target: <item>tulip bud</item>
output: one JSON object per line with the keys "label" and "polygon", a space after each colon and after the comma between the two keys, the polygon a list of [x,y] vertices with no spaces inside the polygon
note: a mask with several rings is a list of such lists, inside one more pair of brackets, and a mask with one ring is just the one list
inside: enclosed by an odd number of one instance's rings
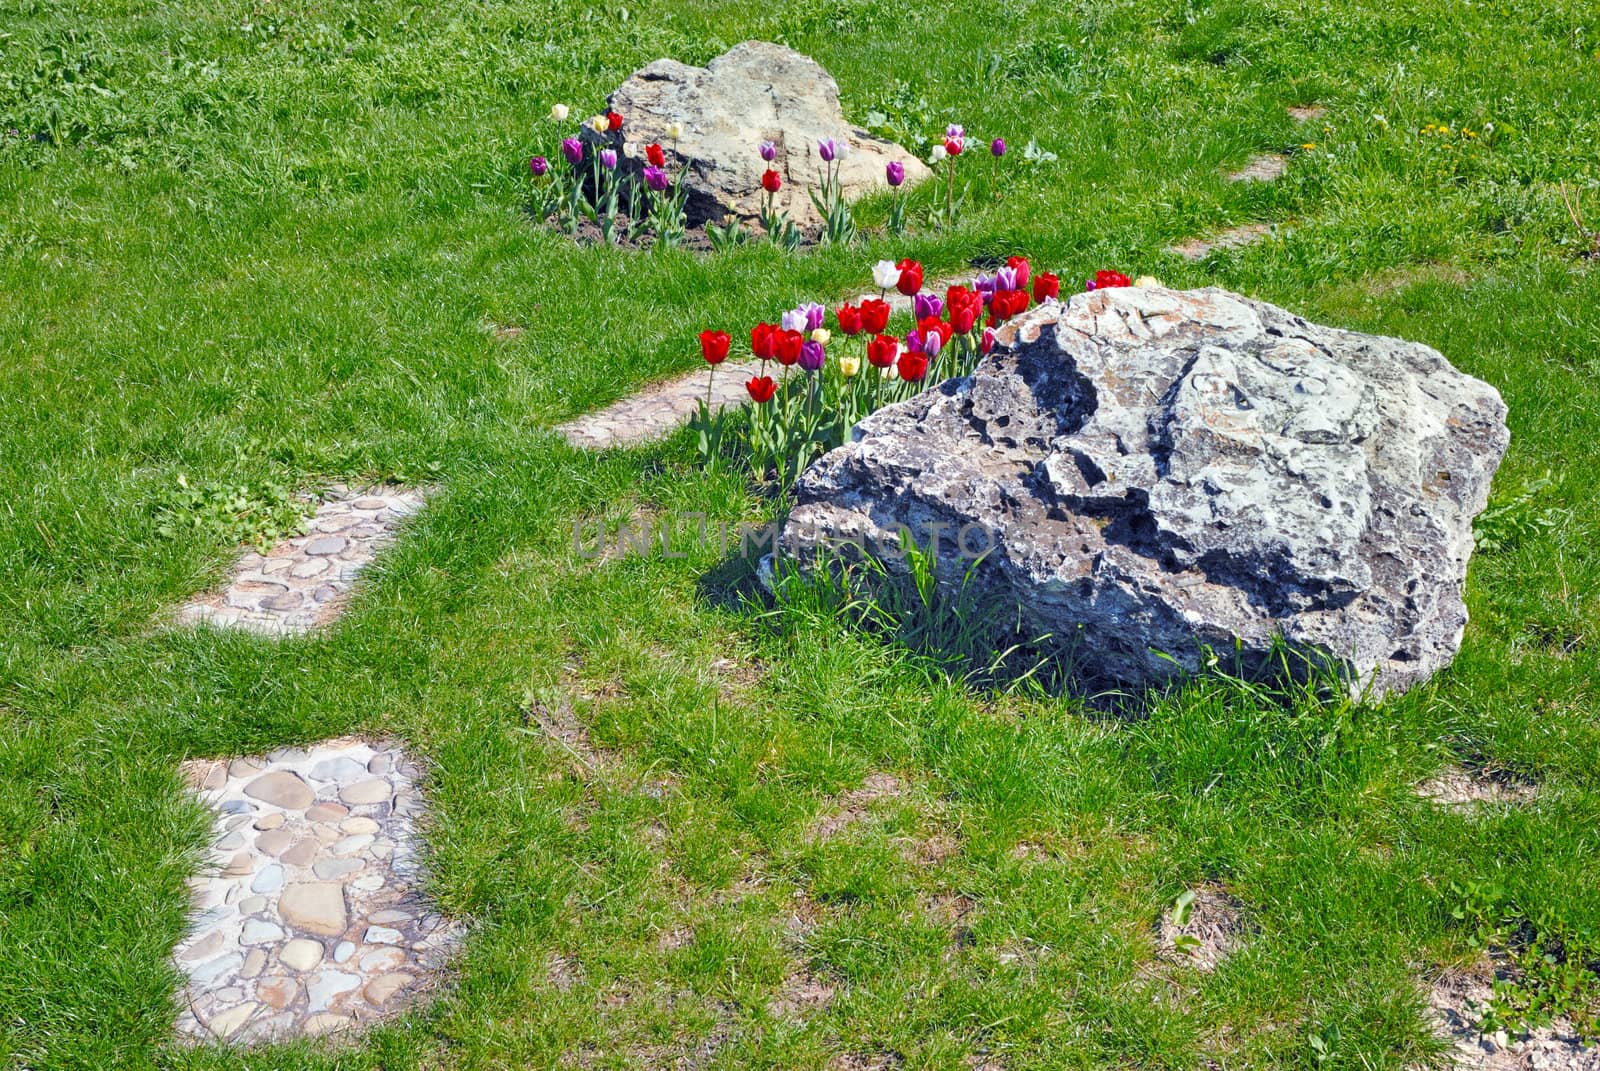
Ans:
{"label": "tulip bud", "polygon": [[681,139],[683,132],[682,124],[678,122],[671,122],[666,129],[666,136],[670,139],[674,141]]}
{"label": "tulip bud", "polygon": [[931,164],[936,165],[944,161],[948,155],[944,144],[936,144],[930,152],[929,160]]}
{"label": "tulip bud", "polygon": [[600,151],[600,162],[602,166],[609,170],[615,169],[617,165],[618,159],[617,152],[613,149],[607,148]]}
{"label": "tulip bud", "polygon": [[889,185],[896,188],[902,185],[905,179],[905,169],[903,163],[896,161],[892,161],[886,164],[886,178]]}
{"label": "tulip bud", "polygon": [[769,140],[763,140],[758,147],[758,151],[761,159],[769,163],[775,160],[776,154],[776,147],[775,143]]}
{"label": "tulip bud", "polygon": [[550,113],[550,118],[556,122],[563,122],[568,118],[569,112],[569,108],[566,104],[557,103],[552,106]]}
{"label": "tulip bud", "polygon": [[548,172],[549,165],[547,159],[542,156],[535,156],[530,159],[529,164],[530,171],[533,177],[537,178],[542,177]]}
{"label": "tulip bud", "polygon": [[1003,138],[996,138],[991,142],[990,151],[994,157],[1003,157],[1006,152],[1006,143]]}
{"label": "tulip bud", "polygon": [[837,154],[837,145],[833,138],[825,138],[819,141],[818,150],[822,161],[827,162],[832,162],[835,158]]}

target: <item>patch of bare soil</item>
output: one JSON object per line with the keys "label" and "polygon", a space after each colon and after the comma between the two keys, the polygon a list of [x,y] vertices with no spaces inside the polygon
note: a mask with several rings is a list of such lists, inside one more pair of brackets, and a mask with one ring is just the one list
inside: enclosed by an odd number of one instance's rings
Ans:
{"label": "patch of bare soil", "polygon": [[846,1053],[836,1056],[828,1066],[830,1071],[891,1071],[904,1066],[904,1058],[897,1052],[864,1054],[858,1053]]}
{"label": "patch of bare soil", "polygon": [[768,1004],[768,1011],[775,1018],[787,1020],[804,1019],[816,1011],[826,1007],[833,1001],[837,985],[806,968],[800,968],[790,974]]}
{"label": "patch of bare soil", "polygon": [[833,812],[822,817],[814,827],[813,832],[816,839],[828,839],[866,818],[870,813],[872,806],[882,800],[900,797],[905,793],[905,784],[892,774],[876,772],[867,776],[860,787],[841,795]]}
{"label": "patch of bare soil", "polygon": [[616,753],[593,743],[587,727],[578,719],[564,691],[560,689],[541,689],[527,697],[522,718],[525,727],[538,729],[540,733],[575,760],[584,774],[596,776],[608,774],[615,769],[619,761]]}
{"label": "patch of bare soil", "polygon": [[1492,995],[1493,971],[1486,963],[1480,971],[1447,971],[1434,982],[1428,994],[1429,1011],[1441,1034],[1453,1043],[1451,1054],[1457,1067],[1474,1071],[1600,1071],[1600,1047],[1584,1044],[1566,1018],[1516,1038],[1501,1032],[1486,1036],[1478,1029],[1484,1008]]}
{"label": "patch of bare soil", "polygon": [[1322,105],[1314,104],[1305,106],[1291,106],[1286,109],[1288,115],[1297,121],[1304,122],[1323,118],[1328,110]]}
{"label": "patch of bare soil", "polygon": [[1243,917],[1243,905],[1235,898],[1216,886],[1200,886],[1188,891],[1194,895],[1185,908],[1177,904],[1165,911],[1158,923],[1158,947],[1161,957],[1168,962],[1188,964],[1203,972],[1213,972],[1225,958],[1244,944],[1249,931]]}
{"label": "patch of bare soil", "polygon": [[1416,795],[1452,812],[1470,815],[1487,806],[1513,806],[1528,803],[1538,796],[1538,786],[1500,770],[1468,769],[1454,765],[1415,787]]}

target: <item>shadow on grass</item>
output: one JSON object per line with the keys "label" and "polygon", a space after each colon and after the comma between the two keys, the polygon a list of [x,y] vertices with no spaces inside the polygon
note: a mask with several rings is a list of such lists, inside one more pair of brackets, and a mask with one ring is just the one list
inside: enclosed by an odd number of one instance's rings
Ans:
{"label": "shadow on grass", "polygon": [[809,565],[733,553],[700,579],[700,593],[711,605],[747,618],[754,627],[773,636],[803,635],[840,627],[869,636],[902,652],[905,664],[933,682],[956,683],[980,693],[1074,698],[1091,715],[1127,720],[1139,719],[1154,705],[1200,679],[1224,683],[1266,706],[1291,707],[1310,699],[1326,701],[1352,700],[1349,669],[1336,658],[1277,640],[1264,652],[1247,652],[1237,642],[1231,651],[1200,646],[1198,671],[1187,669],[1172,657],[1173,674],[1161,684],[1132,685],[1093,673],[1079,637],[1040,632],[1015,600],[973,583],[979,561],[970,562],[959,585],[940,580],[937,562],[908,543],[900,566],[892,569],[873,557],[820,559]]}

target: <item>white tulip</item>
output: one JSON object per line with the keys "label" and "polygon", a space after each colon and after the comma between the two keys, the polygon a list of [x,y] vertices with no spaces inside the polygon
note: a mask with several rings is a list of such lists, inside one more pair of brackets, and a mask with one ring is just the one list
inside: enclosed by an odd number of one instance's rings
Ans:
{"label": "white tulip", "polygon": [[874,282],[882,291],[896,286],[900,277],[900,270],[892,260],[878,261],[874,267],[873,272]]}
{"label": "white tulip", "polygon": [[929,158],[930,164],[936,165],[944,161],[948,155],[946,150],[942,144],[938,144],[933,147]]}
{"label": "white tulip", "polygon": [[550,118],[556,122],[563,122],[568,118],[569,112],[569,108],[566,104],[557,103],[551,107]]}
{"label": "white tulip", "polygon": [[683,132],[682,123],[674,122],[669,124],[666,130],[666,136],[671,140],[675,141],[681,139]]}

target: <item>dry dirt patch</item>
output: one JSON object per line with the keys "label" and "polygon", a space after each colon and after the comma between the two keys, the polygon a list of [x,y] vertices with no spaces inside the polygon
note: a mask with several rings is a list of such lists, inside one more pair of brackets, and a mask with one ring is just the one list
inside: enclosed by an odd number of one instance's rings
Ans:
{"label": "dry dirt patch", "polygon": [[1456,1067],[1476,1071],[1600,1071],[1600,1048],[1583,1044],[1569,1020],[1562,1018],[1525,1036],[1510,1037],[1503,1032],[1487,1035],[1480,1033],[1479,1026],[1485,1006],[1492,996],[1493,969],[1487,963],[1473,971],[1445,971],[1433,984],[1428,994],[1429,1012],[1441,1035],[1454,1043],[1450,1054]]}
{"label": "dry dirt patch", "polygon": [[1248,926],[1244,920],[1242,903],[1217,886],[1201,886],[1191,890],[1163,914],[1158,923],[1158,943],[1160,955],[1169,962],[1186,963],[1203,972],[1212,972],[1232,953],[1243,945],[1248,935]]}

